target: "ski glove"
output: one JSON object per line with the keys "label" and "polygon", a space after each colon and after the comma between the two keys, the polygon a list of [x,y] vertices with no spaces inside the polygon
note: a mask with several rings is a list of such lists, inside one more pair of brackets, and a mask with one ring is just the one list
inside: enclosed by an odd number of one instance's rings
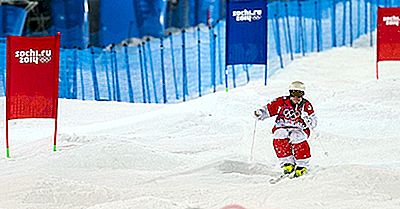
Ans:
{"label": "ski glove", "polygon": [[312,129],[314,129],[317,125],[317,116],[316,118],[315,114],[310,115],[306,114],[302,114],[304,115],[302,117],[307,126],[308,127]]}
{"label": "ski glove", "polygon": [[269,117],[269,115],[266,109],[265,108],[264,106],[263,108],[255,110],[254,113],[254,117],[259,120],[264,120],[264,119]]}

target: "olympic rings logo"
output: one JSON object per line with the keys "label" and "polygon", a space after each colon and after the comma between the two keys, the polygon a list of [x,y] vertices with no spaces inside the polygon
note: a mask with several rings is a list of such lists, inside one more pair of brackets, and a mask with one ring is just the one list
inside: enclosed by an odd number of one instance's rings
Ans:
{"label": "olympic rings logo", "polygon": [[295,120],[301,116],[300,112],[293,109],[285,109],[283,112],[284,117],[291,120]]}

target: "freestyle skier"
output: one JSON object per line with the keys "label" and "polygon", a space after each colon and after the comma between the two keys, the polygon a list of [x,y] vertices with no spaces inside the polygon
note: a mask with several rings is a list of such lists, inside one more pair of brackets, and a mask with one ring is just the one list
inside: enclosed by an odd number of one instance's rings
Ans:
{"label": "freestyle skier", "polygon": [[273,138],[273,145],[276,155],[278,158],[284,174],[288,175],[294,172],[294,177],[298,177],[307,173],[308,169],[308,165],[311,155],[309,145],[307,141],[310,135],[310,129],[314,129],[317,124],[317,117],[315,116],[313,106],[308,100],[304,98],[305,92],[305,84],[299,81],[294,81],[289,86],[289,96],[282,96],[275,99],[259,109],[254,111],[254,116],[259,120],[264,120],[264,119],[276,116],[274,128],[272,128]]}

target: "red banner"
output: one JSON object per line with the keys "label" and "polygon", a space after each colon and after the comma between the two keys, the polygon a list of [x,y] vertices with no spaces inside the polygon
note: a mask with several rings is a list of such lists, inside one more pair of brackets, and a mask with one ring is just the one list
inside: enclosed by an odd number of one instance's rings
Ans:
{"label": "red banner", "polygon": [[392,60],[400,60],[400,8],[378,8],[378,24],[377,33],[378,31],[377,38],[377,61]]}
{"label": "red banner", "polygon": [[54,151],[56,150],[57,117],[58,101],[59,58],[60,44],[60,35],[55,36],[43,37],[29,37],[7,36],[7,61],[6,84],[6,137],[7,157],[9,157],[8,130],[8,120],[14,119],[33,118],[55,118]]}
{"label": "red banner", "polygon": [[400,8],[378,8],[377,44],[377,69],[376,73],[378,79],[378,61],[395,61],[400,60]]}
{"label": "red banner", "polygon": [[33,118],[57,118],[58,91],[59,61],[59,36],[41,37],[29,37],[7,36],[7,68],[6,115],[6,119]]}

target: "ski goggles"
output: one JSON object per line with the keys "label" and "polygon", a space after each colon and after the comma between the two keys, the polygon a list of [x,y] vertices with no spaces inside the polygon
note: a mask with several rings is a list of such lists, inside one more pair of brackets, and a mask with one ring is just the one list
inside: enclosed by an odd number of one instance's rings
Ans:
{"label": "ski goggles", "polygon": [[299,98],[304,96],[304,91],[298,90],[289,90],[290,96],[293,97],[299,97]]}

